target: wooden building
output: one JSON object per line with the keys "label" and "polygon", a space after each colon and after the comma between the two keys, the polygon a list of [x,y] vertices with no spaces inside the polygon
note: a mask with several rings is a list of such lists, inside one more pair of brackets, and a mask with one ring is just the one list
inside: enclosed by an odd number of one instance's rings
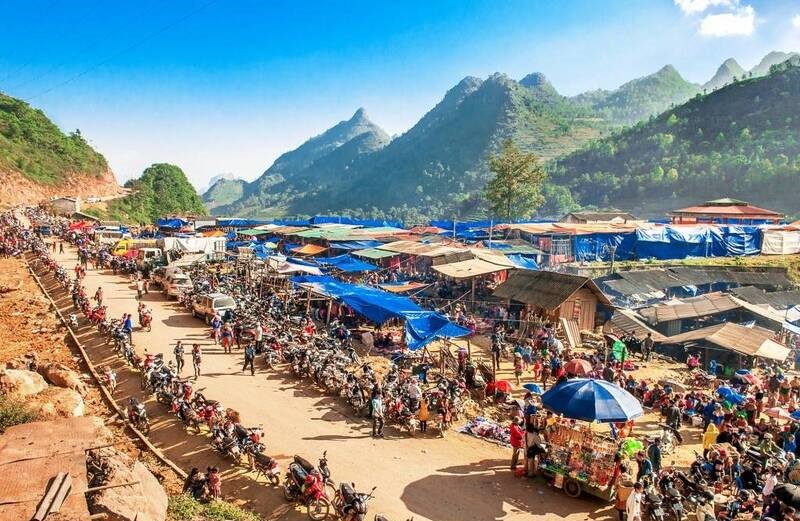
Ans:
{"label": "wooden building", "polygon": [[608,298],[590,278],[573,275],[546,271],[534,271],[520,270],[510,274],[508,279],[495,290],[494,296],[523,304],[527,307],[529,314],[540,315],[554,322],[560,319],[572,319],[576,321],[580,330],[594,330],[595,326],[605,322],[612,315],[613,307]]}

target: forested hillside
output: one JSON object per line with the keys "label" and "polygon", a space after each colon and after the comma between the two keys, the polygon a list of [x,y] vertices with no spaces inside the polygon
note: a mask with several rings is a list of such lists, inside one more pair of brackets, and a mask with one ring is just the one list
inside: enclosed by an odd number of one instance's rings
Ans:
{"label": "forested hillside", "polygon": [[125,187],[131,189],[131,194],[123,198],[112,201],[108,206],[108,211],[103,215],[126,222],[149,224],[164,216],[192,214],[197,215],[205,215],[207,211],[202,200],[188,180],[183,171],[175,165],[160,163],[146,168],[141,177],[125,183]]}
{"label": "forested hillside", "polygon": [[647,213],[648,206],[660,206],[674,199],[702,200],[719,196],[730,196],[792,211],[800,209],[796,188],[800,182],[800,68],[786,64],[769,76],[743,80],[706,95],[698,95],[692,100],[657,117],[594,143],[555,162],[551,168],[552,182],[567,187],[579,204],[640,209],[640,213]]}
{"label": "forested hillside", "polygon": [[68,134],[64,133],[41,111],[20,100],[0,93],[0,181],[0,204],[14,204],[36,202],[54,195],[111,195],[120,190],[104,157],[90,146],[77,130]]}

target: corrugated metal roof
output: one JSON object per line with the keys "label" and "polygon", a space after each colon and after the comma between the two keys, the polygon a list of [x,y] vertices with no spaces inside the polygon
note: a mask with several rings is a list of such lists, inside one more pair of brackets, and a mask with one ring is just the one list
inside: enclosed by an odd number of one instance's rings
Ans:
{"label": "corrugated metal roof", "polygon": [[662,341],[666,338],[663,334],[651,328],[636,316],[632,311],[623,309],[616,309],[611,319],[604,324],[603,328],[604,332],[611,333],[619,337],[627,333],[633,333],[639,338],[643,338],[650,332],[654,341]]}
{"label": "corrugated metal roof", "polygon": [[579,289],[586,287],[595,294],[600,302],[609,306],[612,305],[608,298],[591,279],[574,275],[545,271],[529,271],[523,270],[512,273],[507,280],[495,290],[494,296],[534,305],[550,311],[555,310]]}
{"label": "corrugated metal roof", "polygon": [[783,271],[755,271],[735,270],[723,268],[673,267],[644,270],[621,271],[616,274],[621,279],[613,280],[604,280],[603,284],[615,291],[624,295],[644,294],[684,286],[699,286],[714,283],[773,286],[786,287],[791,286],[791,282]]}
{"label": "corrugated metal roof", "polygon": [[475,258],[472,259],[443,264],[433,265],[432,269],[446,276],[457,279],[468,278],[507,270],[512,268],[503,266]]}
{"label": "corrugated metal roof", "polygon": [[685,299],[671,303],[664,303],[639,310],[639,312],[651,325],[675,320],[704,317],[733,310],[741,307],[727,295],[719,293],[712,293],[706,295]]}
{"label": "corrugated metal roof", "polygon": [[737,288],[731,291],[735,296],[752,304],[759,305],[767,305],[777,309],[787,309],[796,305],[800,305],[800,291],[789,291],[767,292],[752,286],[746,286],[741,288]]}
{"label": "corrugated metal roof", "polygon": [[726,322],[720,324],[684,333],[664,339],[661,342],[679,344],[695,341],[705,341],[725,349],[749,356],[758,356],[783,361],[790,353],[789,349],[773,340],[775,335],[772,331],[758,327],[749,328],[732,322]]}

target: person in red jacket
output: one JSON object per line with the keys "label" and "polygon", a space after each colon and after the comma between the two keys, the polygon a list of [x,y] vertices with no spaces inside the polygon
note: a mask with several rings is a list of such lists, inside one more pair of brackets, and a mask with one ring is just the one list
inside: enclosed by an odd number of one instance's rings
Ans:
{"label": "person in red jacket", "polygon": [[511,470],[515,471],[518,463],[520,454],[524,451],[524,432],[517,418],[510,423],[510,441],[513,451],[511,462]]}

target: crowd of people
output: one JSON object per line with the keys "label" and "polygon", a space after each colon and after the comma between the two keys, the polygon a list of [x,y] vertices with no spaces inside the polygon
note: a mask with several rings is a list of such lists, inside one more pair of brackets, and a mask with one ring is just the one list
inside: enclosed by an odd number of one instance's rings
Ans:
{"label": "crowd of people", "polygon": [[[649,492],[663,494],[675,480],[675,468],[664,465],[664,454],[681,444],[689,429],[701,430],[703,450],[686,474],[698,489],[694,496],[684,489],[684,498],[692,498],[698,521],[735,519],[742,514],[778,521],[798,520],[796,505],[779,494],[781,485],[800,483],[797,457],[800,453],[800,422],[795,421],[795,411],[800,405],[800,376],[788,375],[781,365],[748,365],[729,378],[719,379],[715,365],[703,368],[697,355],[691,352],[686,362],[687,381],[679,385],[637,378],[637,365],[653,360],[654,344],[651,335],[624,334],[616,343],[593,350],[576,350],[565,344],[558,329],[545,319],[533,320],[523,334],[505,325],[514,323],[500,318],[490,334],[489,369],[462,348],[456,352],[457,367],[452,384],[464,391],[503,402],[512,398],[510,391],[497,385],[496,373],[509,367],[519,387],[524,383],[540,384],[543,391],[578,375],[614,382],[640,400],[645,408],[657,412],[667,434],[641,439],[642,445],[628,459],[622,455],[625,440],[633,439],[634,423],[611,424],[610,436],[619,442],[621,452],[612,482],[618,488],[616,506],[629,520],[646,519]],[[511,467],[515,471],[523,460],[523,475],[536,476],[539,458],[547,451],[547,428],[558,420],[542,410],[535,393],[527,393],[508,428],[512,450]],[[256,374],[256,356],[271,348],[269,344],[280,341],[266,322],[238,320],[233,314],[216,315],[210,320],[211,335],[226,353],[241,352],[244,370]],[[64,227],[53,230],[64,239],[52,242],[53,251],[67,239],[78,247],[79,262],[75,269],[76,280],[81,280],[89,267],[130,273],[140,299],[148,290],[148,274],[112,256],[108,247],[97,247],[88,237]],[[428,367],[408,367],[418,376],[403,377],[401,394],[404,407],[417,421],[420,432],[426,432],[433,413],[447,416],[454,411],[425,392]],[[11,255],[42,247],[31,231],[20,226],[11,213],[0,216],[0,254]],[[372,436],[383,437],[385,419],[395,402],[387,399],[380,383],[367,390],[366,413],[372,422]],[[184,489],[193,495],[219,496],[221,484],[219,469],[209,467],[205,473],[193,468]],[[317,330],[320,307],[312,307],[295,326],[296,333],[312,340],[324,331]],[[350,329],[335,316],[323,336],[336,338],[345,345],[351,344]],[[449,310],[453,319],[477,333],[476,318],[458,305]],[[389,331],[370,331],[372,346],[393,348],[399,345]],[[173,349],[174,365],[178,375],[182,374],[187,349],[179,342]],[[195,378],[201,374],[202,351],[196,343],[190,351]],[[225,277],[218,272],[207,280],[211,287],[225,286]],[[106,297],[100,287],[91,298],[101,308]],[[134,331],[130,314],[121,320],[129,335]],[[508,310],[493,310],[493,315],[509,317]],[[279,296],[273,293],[263,299],[270,304]],[[387,275],[370,282],[375,283],[393,279]],[[290,298],[280,304],[282,309],[289,305]],[[144,309],[137,309],[141,320]]]}

